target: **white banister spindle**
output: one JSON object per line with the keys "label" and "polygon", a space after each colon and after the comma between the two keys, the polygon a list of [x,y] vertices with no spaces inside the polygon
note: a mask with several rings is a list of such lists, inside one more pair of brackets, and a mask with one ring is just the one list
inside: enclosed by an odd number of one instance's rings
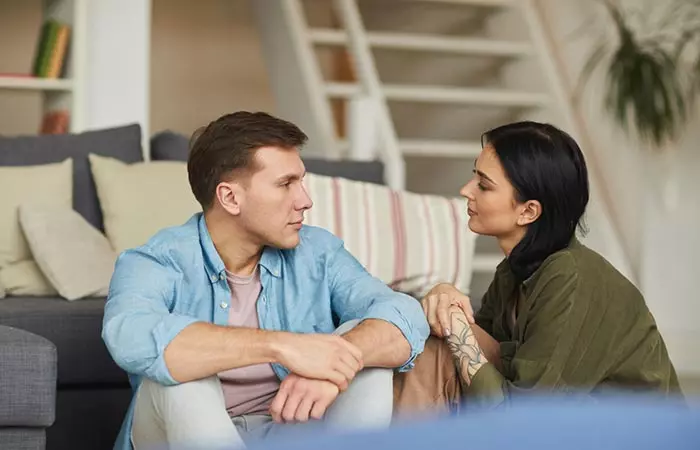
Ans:
{"label": "white banister spindle", "polygon": [[332,111],[323,93],[323,86],[324,80],[316,63],[314,54],[306,41],[306,33],[307,25],[302,6],[300,0],[281,0],[284,12],[287,16],[290,25],[291,37],[294,43],[293,48],[295,52],[295,56],[303,73],[302,79],[306,86],[311,104],[311,112],[314,116],[318,129],[317,131],[328,156],[332,158],[338,157],[340,153],[336,143]]}
{"label": "white banister spindle", "polygon": [[368,96],[353,96],[346,104],[347,131],[349,147],[349,155],[353,160],[364,161],[371,161],[376,159],[377,155],[378,132],[376,124],[377,123],[376,102]]}
{"label": "white banister spindle", "polygon": [[328,102],[324,89],[324,80],[316,56],[308,38],[308,26],[302,5],[300,0],[256,0],[250,2],[259,34],[270,83],[276,98],[276,114],[297,124],[306,132],[310,139],[303,154],[335,159],[340,156],[332,110]]}
{"label": "white banister spindle", "polygon": [[343,22],[349,38],[349,48],[354,60],[354,66],[362,88],[359,95],[369,97],[376,107],[376,121],[378,128],[380,140],[379,150],[384,157],[386,181],[389,186],[395,189],[403,189],[405,185],[405,170],[403,157],[400,150],[398,140],[371,51],[367,36],[358,7],[354,0],[334,0],[337,12]]}

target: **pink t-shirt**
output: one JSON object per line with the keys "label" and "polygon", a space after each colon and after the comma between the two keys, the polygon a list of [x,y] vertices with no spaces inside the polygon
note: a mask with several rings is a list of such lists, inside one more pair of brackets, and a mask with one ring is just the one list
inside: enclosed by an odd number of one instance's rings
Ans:
{"label": "pink t-shirt", "polygon": [[[269,414],[269,407],[280,386],[279,380],[275,374],[270,364],[265,363],[233,369],[218,374],[222,385],[227,411],[231,417],[247,414]],[[230,326],[242,327],[259,328],[256,304],[262,287],[257,267],[255,271],[250,277],[240,277],[227,271],[227,277],[232,293],[228,322]]]}

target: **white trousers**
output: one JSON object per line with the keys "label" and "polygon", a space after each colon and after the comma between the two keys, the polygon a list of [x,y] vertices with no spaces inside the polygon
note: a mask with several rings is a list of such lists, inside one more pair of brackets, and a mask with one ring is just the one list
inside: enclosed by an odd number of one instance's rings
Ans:
{"label": "white trousers", "polygon": [[[303,424],[275,424],[269,415],[248,415],[230,418],[227,413],[221,385],[217,375],[207,378],[174,386],[165,386],[144,378],[137,392],[132,429],[132,440],[135,450],[192,450],[197,449],[216,450],[245,448],[245,442],[268,437],[275,437],[287,432],[304,430],[308,432],[318,423],[311,422]],[[327,411],[322,422],[323,427],[345,430],[388,427],[391,421],[393,406],[393,374],[391,369],[369,368],[358,373],[346,391],[340,394]],[[342,334],[356,325],[358,321],[351,321],[340,326],[335,333]]]}

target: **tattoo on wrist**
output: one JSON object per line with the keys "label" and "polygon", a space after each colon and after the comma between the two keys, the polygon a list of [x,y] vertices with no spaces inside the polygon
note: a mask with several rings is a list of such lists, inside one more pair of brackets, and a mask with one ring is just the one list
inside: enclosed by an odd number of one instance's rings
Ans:
{"label": "tattoo on wrist", "polygon": [[466,318],[461,316],[457,317],[453,314],[451,322],[453,324],[450,336],[447,339],[447,343],[453,356],[454,361],[464,383],[468,386],[479,369],[488,362],[478,342],[471,326],[467,323]]}

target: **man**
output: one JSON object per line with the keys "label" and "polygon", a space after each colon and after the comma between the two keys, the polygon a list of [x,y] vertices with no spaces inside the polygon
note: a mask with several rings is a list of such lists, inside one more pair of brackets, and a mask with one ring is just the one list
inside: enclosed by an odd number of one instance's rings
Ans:
{"label": "man", "polygon": [[123,252],[116,263],[103,323],[103,338],[116,363],[129,373],[135,395],[116,444],[116,449],[236,447],[255,439],[273,435],[294,423],[318,421],[343,426],[386,426],[392,414],[392,369],[409,370],[428,336],[429,328],[419,302],[393,290],[369,274],[345,249],[341,240],[321,229],[302,225],[304,212],[313,205],[302,183],[306,171],[298,153],[308,137],[294,125],[264,113],[239,112],[216,119],[194,138],[188,162],[189,183],[203,210],[183,225],[161,231],[142,247]]}

